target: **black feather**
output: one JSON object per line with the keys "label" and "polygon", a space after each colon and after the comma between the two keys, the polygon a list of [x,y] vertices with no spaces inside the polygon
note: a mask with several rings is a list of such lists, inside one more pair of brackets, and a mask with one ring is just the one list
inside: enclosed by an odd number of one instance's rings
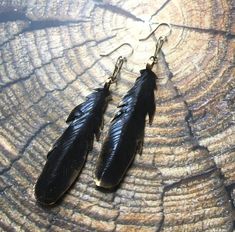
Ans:
{"label": "black feather", "polygon": [[95,173],[96,177],[96,185],[105,188],[115,188],[122,180],[128,168],[134,159],[137,152],[141,154],[143,145],[145,122],[146,116],[148,113],[150,125],[152,121],[155,111],[155,104],[154,91],[156,88],[156,75],[150,70],[146,69],[141,71],[141,76],[138,77],[134,85],[123,98],[122,102],[119,106],[119,110],[112,121],[109,131],[106,137],[100,154],[98,160]]}
{"label": "black feather", "polygon": [[86,160],[88,152],[92,150],[93,145],[94,135],[98,138],[100,133],[100,128],[103,121],[103,115],[108,103],[110,93],[109,89],[109,85],[106,85],[102,88],[96,89],[93,93],[88,96],[85,102],[74,108],[74,109],[70,114],[67,121],[69,125],[60,138],[56,142],[53,147],[49,152],[47,157],[48,159],[38,180],[35,187],[35,196],[38,201],[43,204],[54,204],[68,189],[79,175]]}

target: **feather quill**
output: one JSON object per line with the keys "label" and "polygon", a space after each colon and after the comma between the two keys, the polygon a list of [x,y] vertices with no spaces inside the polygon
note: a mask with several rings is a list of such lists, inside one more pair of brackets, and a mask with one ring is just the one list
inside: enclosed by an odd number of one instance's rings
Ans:
{"label": "feather quill", "polygon": [[88,96],[85,102],[74,108],[70,114],[66,122],[70,124],[68,127],[54,145],[47,155],[47,160],[42,172],[35,186],[35,196],[39,203],[49,205],[53,204],[68,190],[80,173],[85,162],[88,154],[92,149],[94,137],[95,134],[98,141],[103,121],[103,115],[107,106],[110,96],[109,85],[105,84],[103,88],[96,89],[93,93]]}
{"label": "feather quill", "polygon": [[149,114],[149,122],[151,125],[155,111],[155,104],[154,91],[156,88],[156,75],[149,69],[140,70],[141,75],[136,81],[134,85],[124,97],[121,103],[118,107],[120,108],[114,117],[107,135],[104,141],[100,155],[99,155],[95,173],[95,181],[97,186],[104,188],[111,189],[116,187],[120,183],[129,167],[133,161],[136,154],[137,153],[141,154],[143,146],[144,132],[146,115]]}

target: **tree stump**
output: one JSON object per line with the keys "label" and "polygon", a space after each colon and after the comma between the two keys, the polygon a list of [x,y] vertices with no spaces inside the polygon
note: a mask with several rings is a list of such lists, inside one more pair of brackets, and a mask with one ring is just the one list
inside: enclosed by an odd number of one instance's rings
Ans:
{"label": "tree stump", "polygon": [[[0,5],[0,81],[1,127],[0,134],[1,158],[0,183],[1,201],[0,228],[6,231],[204,231],[232,231],[234,223],[235,185],[235,60],[235,3],[231,0],[187,1],[183,0],[135,1],[97,1],[67,1],[45,0],[39,1],[1,0]],[[57,138],[66,127],[65,119],[74,107],[85,100],[85,97],[106,80],[113,70],[116,58],[120,55],[128,55],[129,48],[124,46],[108,57],[100,57],[100,53],[110,51],[122,43],[130,42],[135,50],[133,55],[129,57],[116,86],[112,86],[113,100],[106,111],[104,134],[121,98],[133,84],[140,70],[144,68],[149,57],[153,55],[156,39],[161,34],[161,30],[157,31],[154,36],[143,42],[138,40],[147,36],[159,22],[169,22],[172,26],[172,34],[163,46],[158,67],[155,69],[158,75],[156,97],[156,113],[152,127],[146,124],[144,148],[142,156],[137,155],[135,160],[119,189],[112,193],[104,193],[96,190],[93,178],[95,165],[102,141],[96,142],[83,170],[73,187],[59,204],[52,208],[44,208],[36,204],[34,193],[34,185],[46,161],[46,154]]]}

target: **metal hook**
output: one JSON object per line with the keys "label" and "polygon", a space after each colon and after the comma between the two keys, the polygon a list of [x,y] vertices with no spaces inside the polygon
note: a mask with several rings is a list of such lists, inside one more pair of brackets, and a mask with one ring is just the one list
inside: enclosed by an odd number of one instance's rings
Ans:
{"label": "metal hook", "polygon": [[129,53],[128,57],[132,55],[134,51],[134,50],[131,44],[129,43],[124,43],[120,45],[113,50],[105,54],[100,54],[101,57],[109,56],[110,55],[114,52],[116,51],[123,46],[125,46],[125,45],[130,47],[132,49],[130,55]]}
{"label": "metal hook", "polygon": [[117,78],[119,75],[124,62],[128,61],[127,60],[126,57],[119,56],[116,62],[115,67],[113,73],[108,79],[106,82],[109,86],[117,81]]}
{"label": "metal hook", "polygon": [[161,35],[158,39],[156,45],[154,55],[150,57],[149,62],[148,60],[147,67],[148,69],[152,69],[155,64],[157,64],[158,60],[158,55],[161,50],[162,47],[165,41],[167,41],[167,37],[171,34],[172,30],[172,28],[170,24],[166,23],[160,23],[147,37],[139,40],[139,41],[143,41],[147,40],[150,36],[154,34],[157,29],[161,26],[168,26],[169,30],[165,35]]}
{"label": "metal hook", "polygon": [[144,41],[148,39],[149,37],[150,39],[150,36],[154,34],[157,29],[162,26],[167,26],[169,29],[168,33],[166,33],[166,34],[161,36],[160,38],[164,38],[165,41],[170,34],[171,34],[172,30],[172,28],[170,24],[168,23],[160,23],[146,38],[139,39],[139,41]]}

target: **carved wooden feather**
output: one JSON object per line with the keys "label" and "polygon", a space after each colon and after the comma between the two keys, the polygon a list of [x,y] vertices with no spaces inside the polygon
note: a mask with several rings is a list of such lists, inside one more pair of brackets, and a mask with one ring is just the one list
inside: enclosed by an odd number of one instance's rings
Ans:
{"label": "carved wooden feather", "polygon": [[123,98],[122,102],[119,106],[120,110],[116,114],[113,119],[108,133],[105,139],[98,161],[95,174],[96,176],[96,185],[105,188],[113,188],[117,186],[123,178],[128,168],[132,162],[136,154],[137,153],[141,154],[142,150],[144,136],[145,120],[147,113],[149,116],[149,122],[152,122],[155,110],[154,90],[156,87],[156,75],[150,70],[146,69],[141,71],[141,76],[138,77],[134,85]]}
{"label": "carved wooden feather", "polygon": [[71,123],[54,145],[52,149],[48,154],[46,163],[35,187],[35,195],[38,201],[43,204],[54,204],[68,189],[79,175],[86,160],[88,152],[92,150],[93,145],[94,135],[99,139],[100,129],[103,122],[103,115],[108,103],[110,93],[109,90],[109,85],[105,84],[103,88],[96,89],[93,93],[88,96],[86,101],[73,109],[66,122]]}

